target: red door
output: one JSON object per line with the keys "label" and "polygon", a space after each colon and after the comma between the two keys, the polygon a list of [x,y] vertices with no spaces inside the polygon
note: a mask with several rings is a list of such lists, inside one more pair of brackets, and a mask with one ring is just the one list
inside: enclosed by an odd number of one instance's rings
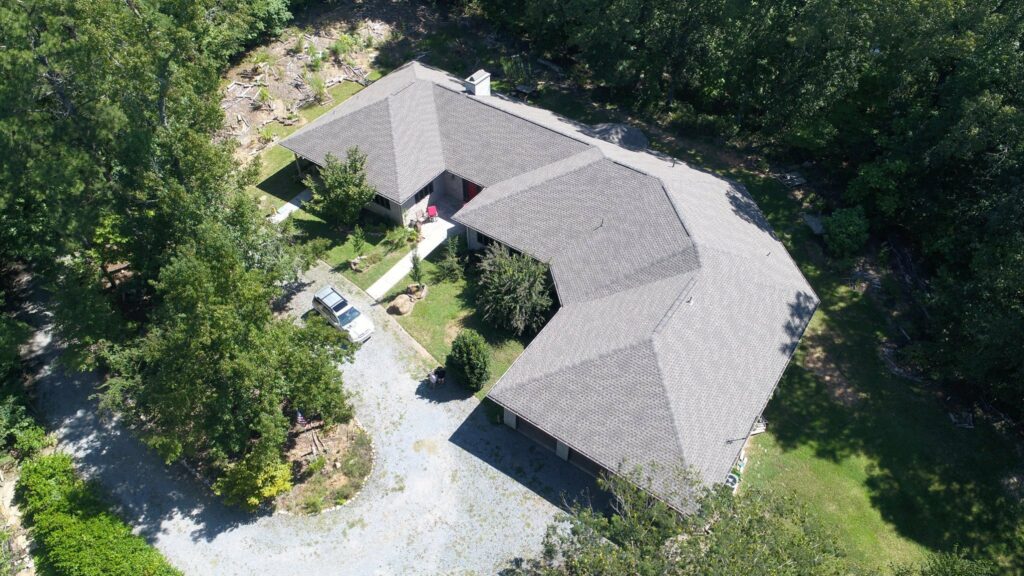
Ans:
{"label": "red door", "polygon": [[463,199],[464,203],[471,201],[476,195],[480,193],[481,187],[474,183],[467,180],[463,180]]}

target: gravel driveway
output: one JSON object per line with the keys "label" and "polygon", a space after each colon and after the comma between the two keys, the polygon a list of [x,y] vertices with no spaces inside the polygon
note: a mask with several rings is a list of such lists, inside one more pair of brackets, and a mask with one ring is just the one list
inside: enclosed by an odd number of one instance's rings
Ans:
{"label": "gravel driveway", "polygon": [[223,506],[179,466],[167,466],[115,422],[101,422],[95,415],[92,395],[97,378],[89,374],[66,374],[52,364],[60,352],[45,330],[38,332],[34,343],[41,372],[38,387],[40,408],[55,427],[63,447],[75,455],[85,473],[95,478],[111,492],[124,515],[177,566],[190,575],[426,574],[490,574],[499,571],[511,558],[537,554],[548,522],[558,513],[557,503],[595,489],[589,477],[504,426],[490,423],[478,401],[449,386],[434,391],[420,382],[430,364],[429,357],[378,305],[341,277],[322,265],[306,274],[307,284],[288,302],[289,313],[302,314],[308,309],[313,291],[332,282],[374,319],[378,332],[357,352],[354,362],[343,367],[347,387],[353,392],[357,417],[373,438],[377,461],[363,491],[345,506],[313,517],[278,515],[250,516]]}

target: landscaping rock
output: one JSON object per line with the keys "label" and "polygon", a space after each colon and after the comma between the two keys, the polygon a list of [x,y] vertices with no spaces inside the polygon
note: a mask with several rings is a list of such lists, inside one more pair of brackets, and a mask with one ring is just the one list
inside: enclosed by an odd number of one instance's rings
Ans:
{"label": "landscaping rock", "polygon": [[407,294],[400,294],[392,301],[388,308],[388,312],[391,314],[400,315],[408,315],[412,310],[415,303],[413,299]]}
{"label": "landscaping rock", "polygon": [[803,213],[802,218],[815,235],[824,235],[824,227],[822,219],[820,215],[815,214]]}
{"label": "landscaping rock", "polygon": [[428,290],[426,284],[411,284],[407,286],[406,293],[408,295],[414,300],[419,300],[424,299],[427,295]]}

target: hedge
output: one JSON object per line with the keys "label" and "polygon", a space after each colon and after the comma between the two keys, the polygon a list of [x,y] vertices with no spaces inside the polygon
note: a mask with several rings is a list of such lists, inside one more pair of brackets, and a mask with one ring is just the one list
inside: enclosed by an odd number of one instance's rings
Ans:
{"label": "hedge", "polygon": [[91,485],[77,476],[70,457],[61,453],[28,459],[22,466],[16,494],[36,544],[35,557],[42,573],[57,576],[181,576],[180,572],[170,566],[164,558],[142,538],[133,534],[128,526],[112,513]]}

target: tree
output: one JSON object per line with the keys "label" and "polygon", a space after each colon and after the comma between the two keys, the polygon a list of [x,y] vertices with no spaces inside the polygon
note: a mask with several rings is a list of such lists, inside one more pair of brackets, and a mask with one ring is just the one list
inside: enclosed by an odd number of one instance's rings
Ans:
{"label": "tree", "polygon": [[366,246],[365,234],[361,226],[356,225],[353,230],[351,236],[352,247],[357,257],[362,256]]}
{"label": "tree", "polygon": [[862,249],[869,236],[868,222],[865,217],[862,207],[858,206],[851,208],[840,208],[824,220],[825,240],[828,247],[835,255],[842,258],[852,256]]}
{"label": "tree", "polygon": [[480,273],[478,299],[485,318],[518,335],[539,331],[548,318],[553,304],[552,287],[547,265],[521,254],[513,254],[501,244],[493,243],[487,249],[479,264]]}
{"label": "tree", "polygon": [[307,205],[312,212],[320,216],[330,224],[340,229],[355,223],[363,207],[373,199],[377,191],[368,183],[365,169],[366,155],[354,147],[348,150],[345,161],[339,160],[331,154],[327,155],[325,165],[321,168],[319,179],[309,176],[304,180],[304,184],[312,190],[312,197]]}
{"label": "tree", "polygon": [[162,270],[157,286],[157,297],[162,300],[148,331],[135,341],[111,348],[105,356],[113,376],[106,384],[101,405],[147,422],[145,438],[168,462],[183,457],[203,460],[224,474],[218,489],[233,501],[251,504],[251,499],[263,500],[283,488],[281,456],[289,423],[282,411],[288,406],[324,420],[328,425],[347,421],[353,416],[335,363],[349,359],[353,347],[346,337],[315,320],[300,328],[287,321],[272,319],[269,302],[275,291],[265,282],[269,272],[249,267],[224,225],[208,225]]}
{"label": "tree", "polygon": [[578,507],[562,520],[549,527],[542,556],[514,567],[510,572],[522,576],[538,576],[618,574],[696,576],[744,576],[756,565],[758,573],[792,576],[807,574],[845,576],[856,573],[845,561],[837,541],[793,498],[768,492],[752,491],[735,496],[725,488],[713,490],[701,486],[683,472],[677,478],[680,490],[686,490],[691,514],[681,515],[639,488],[645,476],[637,471],[620,476],[605,477],[600,482],[613,496],[612,513],[609,517],[588,507]]}
{"label": "tree", "polygon": [[457,377],[460,381],[473,390],[479,390],[486,384],[490,376],[490,355],[489,348],[485,340],[478,332],[468,328],[460,331],[452,343],[452,347],[446,359],[446,365]]}
{"label": "tree", "polygon": [[422,285],[424,274],[422,264],[422,260],[415,248],[411,255],[411,264],[410,277],[417,285]]}
{"label": "tree", "polygon": [[436,265],[435,278],[437,282],[454,282],[462,279],[464,275],[464,265],[462,257],[459,254],[459,246],[457,237],[449,237],[446,243],[445,253],[443,257]]}

